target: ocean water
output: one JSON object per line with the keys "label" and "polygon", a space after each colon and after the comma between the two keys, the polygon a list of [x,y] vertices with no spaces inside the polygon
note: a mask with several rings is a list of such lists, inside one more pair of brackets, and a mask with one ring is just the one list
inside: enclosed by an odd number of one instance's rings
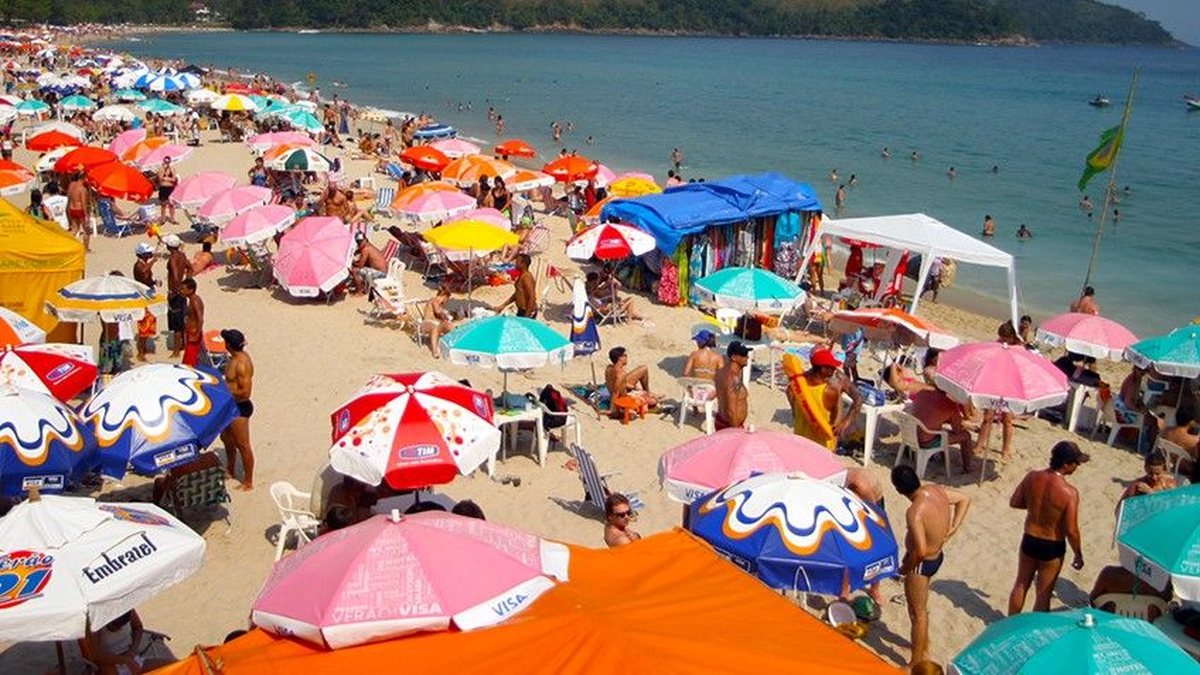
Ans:
{"label": "ocean water", "polygon": [[[1075,46],[1024,48],[759,39],[494,34],[418,35],[219,33],[156,35],[110,45],[143,56],[169,56],[200,64],[263,71],[289,82],[315,74],[324,97],[337,93],[359,103],[413,112],[428,112],[476,137],[496,138],[485,114],[490,105],[505,117],[508,136],[524,137],[548,156],[557,154],[550,135],[551,121],[573,122],[577,130],[564,136],[565,145],[620,170],[646,170],[663,179],[673,147],[684,152],[684,176],[716,178],[729,174],[773,170],[812,183],[831,212],[836,185],[828,179],[834,167],[843,181],[856,174],[843,217],[923,211],[965,232],[978,233],[987,213],[999,224],[994,244],[1016,255],[1023,306],[1039,316],[1063,310],[1082,286],[1096,224],[1081,212],[1076,184],[1086,156],[1103,130],[1118,123],[1134,68],[1142,72],[1118,172],[1118,185],[1131,187],[1119,205],[1121,221],[1106,228],[1094,281],[1103,313],[1125,323],[1141,336],[1164,331],[1200,315],[1193,256],[1200,251],[1200,112],[1188,113],[1180,96],[1200,90],[1200,50]],[[959,279],[985,293],[1003,295],[1002,271],[966,269]],[[1087,188],[1099,212],[1105,177],[1097,176]],[[1113,99],[1113,106],[1097,110],[1086,102],[1100,92]],[[1032,240],[1020,242],[1012,235],[1023,222],[1035,233]],[[893,152],[889,161],[879,156],[885,145]]]}

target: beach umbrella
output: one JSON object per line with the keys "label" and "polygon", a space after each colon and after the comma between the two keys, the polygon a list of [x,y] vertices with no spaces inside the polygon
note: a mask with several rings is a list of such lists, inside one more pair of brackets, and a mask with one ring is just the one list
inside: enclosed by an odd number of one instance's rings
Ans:
{"label": "beach umbrella", "polygon": [[12,173],[22,174],[32,179],[36,177],[35,172],[21,164],[13,161],[0,159],[0,171]]}
{"label": "beach umbrella", "polygon": [[1200,673],[1200,666],[1158,628],[1140,618],[1124,617],[1090,608],[1053,612],[1033,612],[1014,615],[992,623],[951,661],[948,672],[957,675],[1022,675],[1053,672],[1057,675],[1102,675],[1171,673],[1175,674]]}
{"label": "beach umbrella", "polygon": [[132,162],[144,171],[158,169],[168,158],[173,163],[177,163],[186,159],[192,154],[194,148],[184,145],[169,144],[157,147]]}
{"label": "beach umbrella", "polygon": [[256,207],[237,216],[224,225],[220,234],[221,240],[231,244],[245,245],[265,241],[292,225],[296,219],[296,212],[289,207],[281,205],[265,205]]}
{"label": "beach umbrella", "polygon": [[125,276],[106,275],[89,277],[73,282],[59,289],[46,300],[46,311],[60,321],[71,322],[98,322],[116,323],[122,321],[139,321],[149,312],[161,318],[166,312],[166,298],[147,286]]}
{"label": "beach umbrella", "polygon": [[1013,346],[995,342],[962,344],[939,355],[935,384],[954,400],[964,404],[971,402],[982,409],[993,409],[999,407],[1016,414],[1031,412],[1041,408],[1057,405],[1065,400],[1069,391],[1069,383],[1065,375],[1046,358],[1019,345]]}
{"label": "beach umbrella", "polygon": [[129,162],[135,161],[155,150],[169,144],[169,139],[164,136],[154,136],[141,139],[132,145],[121,153],[121,160]]}
{"label": "beach umbrella", "polygon": [[204,88],[190,90],[184,95],[188,103],[194,106],[209,105],[214,101],[220,98],[221,94],[210,89]]}
{"label": "beach umbrella", "polygon": [[653,250],[657,244],[653,235],[629,225],[605,223],[587,229],[574,236],[566,245],[567,256],[575,260],[590,260],[594,258],[605,261],[623,260],[630,257],[643,255]]}
{"label": "beach umbrella", "polygon": [[311,172],[326,173],[331,170],[331,161],[313,148],[307,147],[290,147],[285,151],[271,158],[267,165],[271,170],[282,171]]}
{"label": "beach umbrella", "polygon": [[26,344],[37,344],[44,343],[46,338],[46,332],[23,316],[6,307],[0,306],[0,347],[16,346]]}
{"label": "beach umbrella", "polygon": [[166,93],[183,91],[189,88],[186,82],[177,76],[169,75],[164,74],[150,81],[146,87],[149,91]]}
{"label": "beach umbrella", "polygon": [[49,151],[44,154],[35,161],[33,168],[37,173],[50,172],[54,170],[54,166],[60,158],[78,146],[62,146]]}
{"label": "beach umbrella", "polygon": [[185,89],[193,90],[201,86],[200,73],[191,72],[186,69],[175,74],[175,78],[184,85]]}
{"label": "beach umbrella", "polygon": [[114,92],[114,96],[117,100],[127,102],[140,102],[146,100],[147,98],[145,94],[135,89],[120,89]]}
{"label": "beach umbrella", "polygon": [[162,99],[155,98],[142,101],[136,105],[144,111],[162,116],[171,116],[180,114],[186,112],[186,108],[171,103]]}
{"label": "beach umbrella", "polygon": [[233,188],[236,184],[236,179],[228,174],[217,171],[211,171],[195,174],[183,179],[177,184],[170,196],[171,201],[181,207],[188,208],[198,207],[212,197]]}
{"label": "beach umbrella", "polygon": [[1157,589],[1165,590],[1169,583],[1178,597],[1190,601],[1200,601],[1200,484],[1131,497],[1120,502],[1116,534],[1119,556],[1122,566]]}
{"label": "beach umbrella", "polygon": [[574,155],[567,155],[556,159],[548,163],[543,167],[542,171],[559,182],[568,183],[595,177],[600,165],[585,157]]}
{"label": "beach umbrella", "polygon": [[282,121],[295,129],[297,129],[311,133],[316,134],[324,129],[324,124],[311,113],[305,110],[298,109],[280,111],[276,116]]}
{"label": "beach umbrella", "polygon": [[119,156],[140,142],[146,139],[147,133],[146,128],[137,128],[124,131],[117,135],[109,144],[108,149]]}
{"label": "beach umbrella", "polygon": [[22,171],[0,170],[0,196],[11,196],[25,192],[36,179],[26,171]]}
{"label": "beach umbrella", "polygon": [[8,124],[18,117],[16,110],[10,106],[0,106],[0,124]]}
{"label": "beach umbrella", "polygon": [[1161,375],[1194,378],[1200,376],[1200,325],[1191,324],[1176,329],[1166,335],[1149,338],[1128,346],[1124,355],[1136,366],[1144,368],[1152,367]]}
{"label": "beach umbrella", "polygon": [[22,97],[11,94],[0,94],[0,106],[9,106],[7,107],[15,106],[24,100]]}
{"label": "beach umbrella", "polygon": [[506,185],[509,191],[513,193],[517,193],[524,192],[544,187],[550,187],[556,182],[554,178],[541,172],[525,170],[520,170],[510,179],[506,180]]}
{"label": "beach umbrella", "polygon": [[160,363],[139,366],[116,376],[80,410],[80,417],[97,443],[102,475],[120,480],[129,468],[140,475],[153,475],[196,460],[199,452],[212,443],[237,415],[237,406],[223,379],[216,375],[181,364]]}
{"label": "beach umbrella", "polygon": [[238,186],[212,196],[200,206],[197,212],[198,216],[212,223],[223,223],[252,208],[266,204],[272,199],[272,191],[268,188],[256,186]]}
{"label": "beach umbrella", "polygon": [[267,99],[263,97],[251,96],[250,98],[260,107],[255,113],[256,117],[263,118],[270,117],[287,110],[304,110],[306,109],[291,104],[287,102],[274,99]]}
{"label": "beach umbrella", "polygon": [[550,576],[566,582],[568,575],[569,550],[563,545],[498,524],[454,514],[426,512],[409,515],[379,516],[317,539],[276,565],[253,604],[251,621],[264,630],[336,650],[420,631],[469,630],[495,625],[528,608],[540,595],[556,586]]}
{"label": "beach umbrella", "polygon": [[92,116],[93,120],[102,121],[131,122],[136,116],[134,112],[128,107],[121,105],[108,105],[96,111]]}
{"label": "beach umbrella", "polygon": [[0,639],[7,642],[70,640],[84,637],[89,626],[98,629],[198,571],[204,559],[205,539],[160,507],[144,503],[98,503],[92,498],[45,495],[17,505],[0,521],[0,568],[16,583],[0,595]]}
{"label": "beach umbrella", "polygon": [[507,391],[507,371],[541,367],[553,363],[563,366],[573,356],[573,345],[567,339],[544,324],[533,319],[504,315],[469,320],[442,336],[440,343],[441,352],[453,363],[481,367],[496,367],[504,372],[504,390]]}
{"label": "beach umbrella", "polygon": [[511,230],[512,226],[511,220],[503,213],[491,207],[483,207],[474,209],[448,219],[445,224],[461,221],[471,220],[483,222],[506,230]]}
{"label": "beach umbrella", "polygon": [[1065,313],[1042,322],[1037,329],[1037,340],[1053,347],[1061,347],[1071,352],[1093,357],[1121,361],[1126,348],[1137,341],[1136,336],[1122,325],[1110,319],[1096,315],[1081,313]]}
{"label": "beach umbrella", "polygon": [[469,186],[475,184],[482,178],[488,178],[489,182],[493,181],[497,178],[508,178],[514,175],[517,171],[516,167],[509,162],[481,155],[468,155],[452,161],[441,170],[441,176],[442,180],[454,182],[462,186]]}
{"label": "beach umbrella", "polygon": [[597,163],[597,170],[593,180],[597,188],[608,188],[611,183],[616,180],[616,172],[604,164]]}
{"label": "beach umbrella", "polygon": [[238,93],[229,93],[218,97],[210,102],[210,107],[215,110],[232,111],[255,111],[260,107],[249,96]]}
{"label": "beach umbrella", "polygon": [[94,464],[94,445],[90,436],[74,412],[63,403],[48,394],[9,385],[0,385],[0,491],[4,496],[17,497],[33,487],[48,491],[61,491],[72,477]]}
{"label": "beach umbrella", "polygon": [[41,100],[33,99],[26,99],[13,106],[19,116],[28,117],[36,117],[40,118],[50,114],[51,110],[50,106]]}
{"label": "beach umbrella", "polygon": [[[477,201],[448,183],[436,182],[438,183],[424,183],[409,187],[398,193],[392,204],[392,210],[398,216],[405,216],[425,222],[444,220],[467,212],[477,207]],[[437,186],[449,186],[449,190]]]}
{"label": "beach umbrella", "polygon": [[508,246],[516,246],[520,240],[518,235],[509,231],[486,222],[474,220],[460,220],[430,229],[422,233],[424,239],[444,251],[449,260],[468,260],[474,257],[485,255]]}
{"label": "beach umbrella", "polygon": [[443,139],[453,140],[457,134],[457,130],[453,127],[449,125],[441,123],[429,123],[414,131],[414,138],[418,140]]}
{"label": "beach umbrella", "polygon": [[757,268],[737,267],[728,267],[697,280],[693,286],[699,297],[718,306],[743,310],[756,310],[776,312],[785,312],[803,303],[806,296],[803,290],[793,282],[769,271]]}
{"label": "beach umbrella", "polygon": [[247,138],[246,142],[255,152],[261,152],[269,148],[285,145],[307,147],[315,147],[316,141],[310,136],[302,132],[290,131],[281,131],[254,135]]}
{"label": "beach umbrella", "polygon": [[349,269],[354,252],[353,236],[340,218],[311,216],[302,219],[281,238],[274,260],[274,273],[281,286],[293,297],[315,297],[324,292],[329,292],[349,276]]}
{"label": "beach umbrella", "polygon": [[101,195],[123,200],[138,202],[146,201],[154,192],[154,186],[142,173],[139,169],[121,162],[113,162],[106,164],[98,165],[88,170],[87,177],[93,188]]}
{"label": "beach umbrella", "polygon": [[856,590],[899,574],[898,546],[885,514],[840,485],[799,475],[764,474],[753,476],[691,502],[687,528],[713,546],[716,551],[772,588],[837,595],[843,592],[843,581],[848,577],[850,590]]}
{"label": "beach umbrella", "polygon": [[597,220],[601,217],[604,207],[611,202],[618,198],[614,196],[608,196],[595,203],[585,211],[582,217],[583,219]]}
{"label": "beach umbrella", "polygon": [[659,481],[671,499],[686,504],[723,487],[758,474],[777,473],[802,473],[811,478],[831,481],[838,485],[844,482],[846,468],[828,449],[794,433],[736,428],[730,428],[697,438],[670,449],[661,456],[658,465]]}
{"label": "beach umbrella", "polygon": [[329,452],[331,466],[338,472],[371,485],[378,485],[385,481],[394,490],[414,489],[449,483],[458,475],[468,475],[495,454],[500,447],[501,433],[495,424],[493,403],[489,395],[462,385],[440,372],[375,375],[344,404],[332,413],[332,445]]}
{"label": "beach umbrella", "polygon": [[452,161],[447,155],[434,147],[427,145],[418,145],[403,149],[399,155],[401,161],[422,170],[437,172],[441,171]]}
{"label": "beach umbrella", "polygon": [[657,194],[662,192],[662,188],[657,185],[653,180],[635,176],[624,176],[612,181],[607,188],[608,194],[613,197],[620,198],[633,198],[650,194]]}
{"label": "beach umbrella", "polygon": [[82,145],[88,134],[81,128],[73,123],[61,121],[54,121],[38,125],[29,131],[30,138],[49,131],[58,131],[76,138],[80,140]]}
{"label": "beach umbrella", "polygon": [[136,78],[132,80],[131,86],[140,89],[144,89],[148,88],[149,84],[160,76],[160,73],[146,69],[146,70],[138,72]]}
{"label": "beach umbrella", "polygon": [[84,143],[80,138],[57,130],[50,130],[29,137],[26,142],[26,148],[36,152],[44,152],[56,149],[62,147],[71,147],[82,146]]}
{"label": "beach umbrella", "polygon": [[436,141],[428,146],[436,149],[452,159],[480,153],[480,147],[465,140],[453,138]]}
{"label": "beach umbrella", "polygon": [[0,383],[48,394],[61,401],[67,402],[91,387],[98,374],[92,348],[84,345],[52,343],[6,347],[0,350]]}
{"label": "beach umbrella", "polygon": [[63,98],[59,101],[58,106],[60,110],[69,111],[87,111],[97,109],[97,104],[91,99],[82,95],[74,95]]}
{"label": "beach umbrella", "polygon": [[530,158],[537,156],[536,150],[528,143],[521,139],[514,138],[502,142],[493,147],[493,151],[496,155]]}
{"label": "beach umbrella", "polygon": [[916,344],[941,350],[953,348],[959,344],[958,338],[938,327],[930,322],[895,308],[867,308],[865,309],[835,311],[830,320],[830,328],[835,331],[852,332],[857,329],[863,329],[865,335],[869,340],[901,345]]}
{"label": "beach umbrella", "polygon": [[81,168],[85,170],[105,164],[117,161],[118,157],[109,150],[94,146],[81,146],[72,149],[64,154],[54,163],[53,170],[58,173],[71,173]]}

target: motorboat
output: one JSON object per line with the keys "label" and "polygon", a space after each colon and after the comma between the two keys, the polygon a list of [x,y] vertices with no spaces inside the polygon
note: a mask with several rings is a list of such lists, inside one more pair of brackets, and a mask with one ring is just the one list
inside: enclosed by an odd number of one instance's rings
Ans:
{"label": "motorboat", "polygon": [[1190,94],[1184,94],[1183,99],[1188,108],[1189,111],[1196,110],[1200,110],[1200,98]]}
{"label": "motorboat", "polygon": [[1111,105],[1111,100],[1106,97],[1101,95],[1097,95],[1087,103],[1094,107],[1107,107]]}

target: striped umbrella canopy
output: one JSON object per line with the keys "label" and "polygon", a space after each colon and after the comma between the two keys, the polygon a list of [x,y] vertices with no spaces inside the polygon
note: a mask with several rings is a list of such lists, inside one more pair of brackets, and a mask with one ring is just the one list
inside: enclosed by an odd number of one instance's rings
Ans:
{"label": "striped umbrella canopy", "polygon": [[135,89],[121,89],[114,92],[114,95],[117,100],[127,102],[136,102],[145,101],[147,98],[145,94]]}
{"label": "striped umbrella canopy", "polygon": [[109,323],[140,320],[149,312],[162,317],[166,312],[166,298],[148,287],[128,277],[113,275],[89,277],[73,282],[61,288],[46,300],[46,311],[61,321],[76,322],[94,322],[101,321]]}
{"label": "striped umbrella canopy", "polygon": [[278,171],[313,172],[324,173],[330,171],[332,164],[330,160],[315,149],[308,147],[292,147],[271,158],[267,164],[268,168]]}
{"label": "striped umbrella canopy", "polygon": [[0,347],[14,346],[28,344],[44,343],[46,338],[45,331],[18,313],[6,307],[0,306]]}
{"label": "striped umbrella canopy", "polygon": [[80,95],[74,95],[63,98],[59,101],[58,106],[61,110],[68,111],[80,111],[95,110],[97,106],[96,102],[86,96]]}
{"label": "striped umbrella canopy", "polygon": [[138,202],[142,202],[149,198],[154,191],[154,186],[142,173],[139,169],[121,162],[111,162],[106,164],[95,166],[87,171],[87,177],[91,185],[99,194],[117,199]]}
{"label": "striped umbrella canopy", "polygon": [[830,321],[830,329],[849,332],[862,327],[866,337],[871,340],[899,344],[918,344],[942,350],[953,348],[959,344],[958,338],[925,320],[894,308],[869,308],[854,310],[842,310],[835,312]]}
{"label": "striped umbrella canopy", "polygon": [[74,412],[64,404],[48,394],[0,384],[0,493],[11,497],[20,496],[33,486],[47,492],[61,491],[72,477],[94,465],[95,448],[90,436]]}
{"label": "striped umbrella canopy", "polygon": [[757,268],[729,267],[708,275],[695,282],[694,288],[701,299],[713,302],[718,306],[736,309],[782,312],[787,311],[804,302],[805,293],[798,285],[769,271]]}
{"label": "striped umbrella canopy", "polygon": [[569,258],[576,260],[590,260],[594,258],[607,261],[622,260],[630,257],[643,255],[655,249],[656,242],[653,236],[644,231],[629,225],[605,223],[584,230],[570,240],[565,247]]}
{"label": "striped umbrella canopy", "polygon": [[184,80],[177,76],[164,74],[150,81],[146,87],[149,91],[166,93],[183,91],[189,88]]}
{"label": "striped umbrella canopy", "polygon": [[136,105],[147,113],[152,113],[163,116],[172,116],[181,114],[187,112],[187,109],[169,102],[162,99],[155,98],[140,102]]}
{"label": "striped umbrella canopy", "polygon": [[259,107],[257,103],[247,95],[236,93],[223,94],[210,102],[210,107],[215,110],[232,111],[257,111]]}

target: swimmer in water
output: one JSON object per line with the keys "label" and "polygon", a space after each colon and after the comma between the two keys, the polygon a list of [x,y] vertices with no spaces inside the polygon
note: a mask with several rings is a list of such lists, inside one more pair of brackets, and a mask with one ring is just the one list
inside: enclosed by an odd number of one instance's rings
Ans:
{"label": "swimmer in water", "polygon": [[1019,227],[1016,233],[1016,237],[1020,240],[1027,240],[1032,238],[1032,233],[1023,222]]}
{"label": "swimmer in water", "polygon": [[955,167],[951,165],[947,173],[948,179],[953,180],[957,176],[957,172]]}
{"label": "swimmer in water", "polygon": [[882,151],[880,156],[884,159],[888,159],[892,156],[891,155],[889,148],[885,146]]}

